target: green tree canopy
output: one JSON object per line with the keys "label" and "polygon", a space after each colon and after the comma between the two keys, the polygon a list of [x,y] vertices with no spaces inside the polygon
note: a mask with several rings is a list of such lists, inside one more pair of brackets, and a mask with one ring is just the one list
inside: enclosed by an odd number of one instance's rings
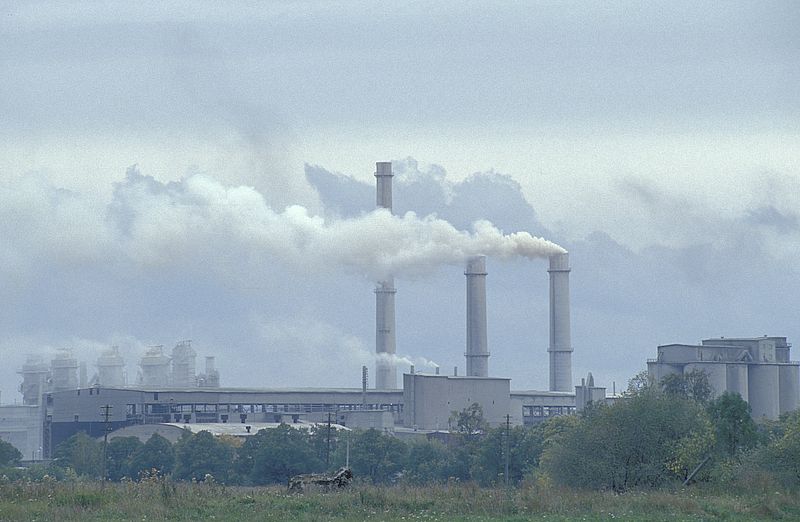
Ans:
{"label": "green tree canopy", "polygon": [[404,443],[393,436],[385,434],[375,429],[371,429],[361,432],[355,432],[351,438],[351,467],[356,477],[364,477],[376,484],[381,483],[388,483],[394,480],[397,474],[402,471],[405,460],[406,447]]}
{"label": "green tree canopy", "polygon": [[451,448],[436,440],[415,440],[407,443],[407,454],[404,468],[406,480],[411,484],[420,485],[447,482],[450,477],[459,477],[459,467],[456,454]]}
{"label": "green tree canopy", "polygon": [[59,466],[72,468],[78,475],[95,478],[99,478],[102,474],[102,443],[90,437],[84,432],[78,432],[57,446],[54,452],[54,460]]}
{"label": "green tree canopy", "polygon": [[454,429],[460,433],[469,436],[482,434],[486,429],[487,424],[484,418],[483,410],[480,404],[476,403],[472,404],[460,411],[452,411],[449,420],[451,430]]}
{"label": "green tree canopy", "polygon": [[109,441],[107,450],[108,468],[108,478],[113,481],[117,481],[126,476],[130,476],[130,466],[132,457],[144,444],[136,437],[133,436],[129,437],[116,437]]}
{"label": "green tree canopy", "polygon": [[556,482],[569,486],[612,489],[616,491],[623,491],[632,487],[657,486],[672,478],[682,478],[708,454],[714,443],[713,429],[703,408],[694,401],[665,395],[653,387],[614,404],[590,409],[587,415],[578,419],[576,425],[564,431],[557,441],[545,450],[542,459],[542,466]]}
{"label": "green tree canopy", "polygon": [[131,456],[127,472],[131,478],[135,478],[139,476],[141,472],[155,469],[162,474],[168,474],[172,472],[175,466],[175,451],[172,444],[164,437],[155,432],[144,444],[137,448]]}
{"label": "green tree canopy", "polygon": [[204,430],[192,435],[184,437],[176,444],[175,452],[176,458],[175,475],[178,479],[203,481],[208,473],[219,481],[227,481],[233,465],[234,448],[222,441],[217,440],[210,432]]}
{"label": "green tree canopy", "polygon": [[724,392],[722,395],[713,400],[708,404],[707,409],[710,419],[715,428],[718,453],[725,456],[733,456],[739,452],[756,446],[759,436],[757,427],[751,416],[751,409],[749,404],[737,393]]}
{"label": "green tree canopy", "polygon": [[321,450],[313,445],[308,431],[304,429],[296,429],[284,423],[275,428],[262,430],[255,435],[250,437],[238,451],[239,457],[239,472],[253,484],[286,483],[290,477],[299,474],[317,472],[324,470],[324,461],[317,452]]}
{"label": "green tree canopy", "polygon": [[[530,472],[537,466],[544,447],[545,437],[545,430],[543,424],[532,428],[518,426],[511,428],[508,441],[509,457],[509,481],[513,484],[517,484]],[[474,457],[471,475],[474,479],[483,485],[496,485],[504,483],[506,440],[507,435],[505,426],[486,431],[486,436],[481,439]]]}
{"label": "green tree canopy", "polygon": [[22,458],[22,454],[17,448],[7,441],[0,440],[0,467],[13,466],[18,464]]}
{"label": "green tree canopy", "polygon": [[709,374],[705,371],[696,369],[683,374],[670,374],[664,377],[659,383],[664,393],[670,396],[689,399],[704,404],[711,400],[712,394],[712,389],[709,380]]}

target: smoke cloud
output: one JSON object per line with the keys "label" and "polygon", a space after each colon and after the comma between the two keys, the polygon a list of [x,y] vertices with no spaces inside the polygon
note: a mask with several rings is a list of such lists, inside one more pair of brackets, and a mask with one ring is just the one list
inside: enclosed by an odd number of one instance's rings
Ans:
{"label": "smoke cloud", "polygon": [[[390,275],[414,277],[427,275],[443,264],[461,264],[467,257],[480,254],[506,259],[514,257],[538,258],[565,251],[558,245],[525,232],[505,234],[487,221],[476,221],[469,232],[459,230],[448,222],[433,215],[421,217],[412,212],[398,217],[382,209],[350,218],[328,219],[312,214],[307,208],[295,205],[276,212],[257,189],[244,186],[226,186],[207,175],[195,174],[180,181],[163,184],[130,168],[124,182],[116,186],[113,200],[106,208],[78,195],[54,198],[44,194],[36,197],[38,214],[83,216],[69,220],[52,220],[52,230],[46,231],[48,219],[35,220],[41,225],[35,235],[9,234],[5,251],[16,257],[33,252],[46,257],[64,259],[64,252],[82,253],[73,263],[96,262],[98,258],[134,265],[146,270],[182,266],[195,259],[194,269],[227,276],[268,263],[279,263],[299,273],[321,273],[332,270],[343,270],[380,280]],[[25,214],[25,206],[16,209]]]}

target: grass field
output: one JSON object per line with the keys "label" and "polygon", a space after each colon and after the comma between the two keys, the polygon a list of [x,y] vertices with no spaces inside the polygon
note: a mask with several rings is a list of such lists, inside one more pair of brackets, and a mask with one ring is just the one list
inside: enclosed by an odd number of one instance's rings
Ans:
{"label": "grass field", "polygon": [[213,520],[250,521],[259,520],[314,521],[318,520],[469,521],[500,520],[514,521],[533,520],[796,520],[800,519],[800,497],[796,494],[773,492],[752,493],[744,496],[707,492],[697,489],[666,491],[633,492],[622,495],[531,487],[511,490],[483,489],[469,485],[458,485],[423,488],[357,486],[335,493],[288,494],[283,487],[255,488],[232,488],[219,485],[175,483],[162,479],[151,479],[140,483],[102,484],[95,482],[58,482],[52,481],[0,484],[0,520],[50,521],[133,520]]}

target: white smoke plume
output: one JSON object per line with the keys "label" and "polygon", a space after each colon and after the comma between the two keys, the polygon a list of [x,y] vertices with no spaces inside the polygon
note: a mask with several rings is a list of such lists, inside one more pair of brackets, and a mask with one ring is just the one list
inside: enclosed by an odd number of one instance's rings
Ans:
{"label": "white smoke plume", "polygon": [[440,367],[440,365],[433,361],[421,356],[415,357],[393,354],[379,353],[381,354],[373,354],[377,360],[388,361],[398,364],[410,366],[415,366],[415,368],[430,368],[435,369]]}
{"label": "white smoke plume", "polygon": [[564,252],[558,245],[524,232],[504,234],[487,221],[476,221],[471,232],[460,231],[448,222],[433,216],[420,217],[412,212],[397,217],[382,208],[355,218],[326,221],[300,206],[291,206],[279,212],[271,208],[260,193],[249,187],[226,187],[206,176],[194,175],[175,185],[169,185],[160,193],[138,193],[139,198],[128,198],[130,217],[129,234],[121,244],[128,256],[146,265],[164,263],[178,255],[202,252],[205,245],[212,245],[283,263],[287,266],[314,272],[331,268],[345,268],[377,280],[392,275],[418,276],[427,274],[444,264],[460,264],[469,256],[481,254],[501,258],[521,257],[536,258]]}
{"label": "white smoke plume", "polygon": [[163,184],[130,169],[126,181],[117,185],[112,203],[105,205],[86,197],[35,184],[19,188],[39,191],[16,201],[36,200],[36,205],[16,205],[13,223],[31,224],[29,234],[17,226],[0,240],[7,258],[0,258],[0,269],[14,270],[27,257],[69,260],[76,265],[104,262],[132,263],[144,269],[183,265],[190,260],[202,261],[199,268],[219,275],[239,271],[252,273],[251,267],[268,263],[278,263],[302,273],[315,273],[343,269],[378,281],[390,275],[411,277],[429,274],[443,264],[461,264],[467,257],[481,254],[501,258],[522,257],[535,258],[565,251],[557,245],[524,232],[504,234],[487,221],[474,222],[471,232],[456,229],[452,224],[433,215],[421,217],[411,212],[399,217],[381,209],[354,218],[330,220],[311,214],[304,206],[290,206],[279,212],[269,206],[264,196],[252,187],[227,186],[206,175],[196,174],[177,182]]}

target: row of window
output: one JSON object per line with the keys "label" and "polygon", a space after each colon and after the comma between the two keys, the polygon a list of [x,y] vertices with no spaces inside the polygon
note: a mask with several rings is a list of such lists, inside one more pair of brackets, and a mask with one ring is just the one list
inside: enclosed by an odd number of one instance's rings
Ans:
{"label": "row of window", "polygon": [[549,417],[553,416],[574,414],[577,409],[573,406],[533,406],[523,405],[523,417]]}
{"label": "row of window", "polygon": [[[306,413],[325,412],[348,411],[366,409],[377,409],[400,413],[403,409],[402,404],[327,404],[311,403],[279,404],[196,404],[153,403],[144,405],[144,414],[205,413],[233,413],[237,414],[246,413]],[[128,416],[137,415],[137,404],[128,404],[126,410]]]}

